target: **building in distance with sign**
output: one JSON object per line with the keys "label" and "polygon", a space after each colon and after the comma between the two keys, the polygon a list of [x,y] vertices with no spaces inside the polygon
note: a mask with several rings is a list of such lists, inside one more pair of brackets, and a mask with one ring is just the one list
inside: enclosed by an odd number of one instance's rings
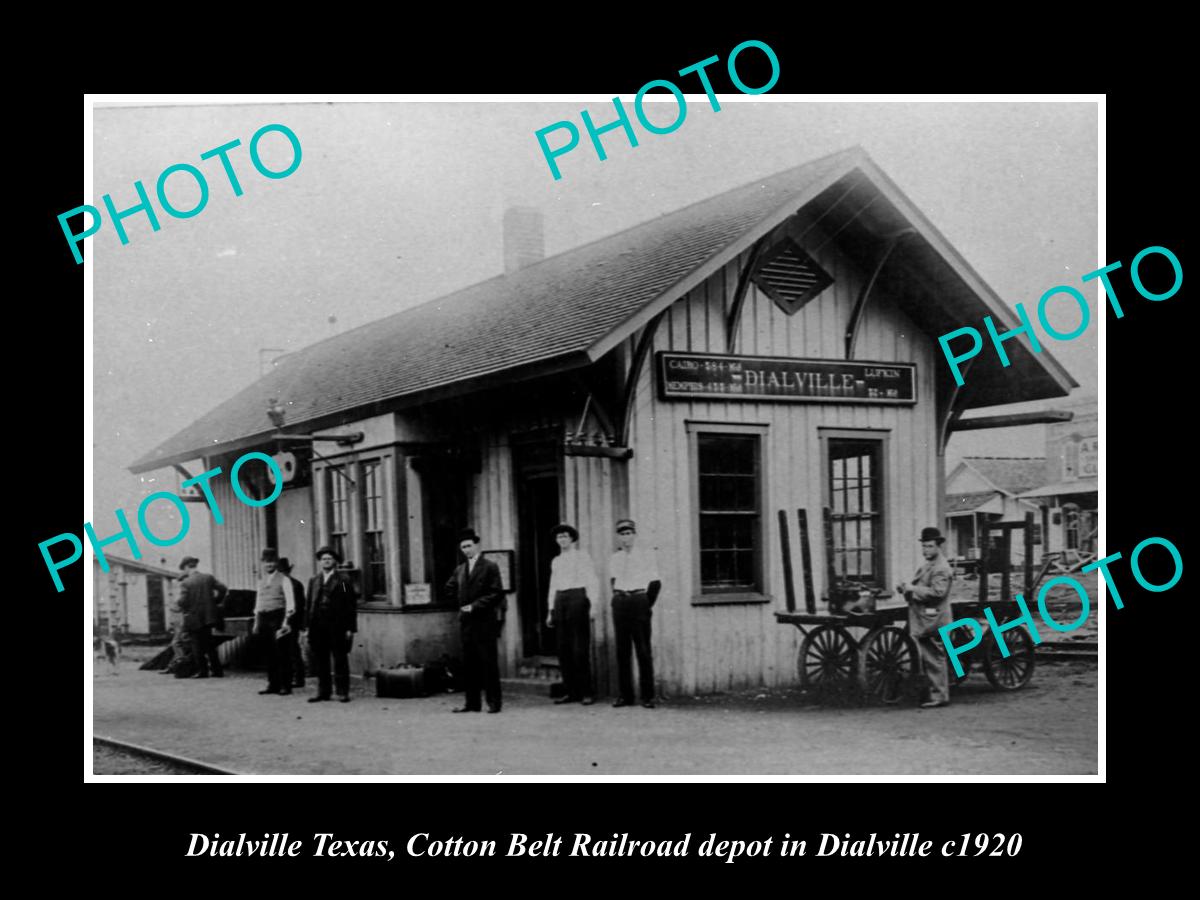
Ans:
{"label": "building in distance with sign", "polygon": [[[441,592],[457,561],[459,528],[476,527],[486,553],[503,552],[507,599],[500,644],[502,674],[509,678],[553,665],[554,635],[545,627],[554,524],[569,521],[598,565],[602,588],[593,628],[599,688],[615,690],[615,649],[607,588],[617,518],[636,520],[639,544],[656,553],[664,588],[654,611],[653,652],[660,690],[673,694],[795,683],[798,630],[777,625],[774,615],[810,579],[818,612],[837,592],[887,588],[915,570],[919,530],[943,520],[946,443],[963,410],[1066,396],[1076,383],[1050,353],[1012,341],[1010,367],[987,355],[977,357],[964,387],[955,387],[936,337],[963,322],[991,315],[1003,329],[1018,326],[1015,315],[864,151],[854,148],[782,172],[556,256],[518,265],[498,277],[291,353],[265,376],[132,464],[135,472],[188,465],[225,466],[249,449],[294,454],[295,464],[278,501],[258,510],[218,493],[226,523],[213,529],[213,572],[232,588],[253,588],[260,548],[271,545],[294,561],[296,578],[311,576],[315,547],[332,544],[349,560],[363,597],[351,667],[359,671],[457,653],[458,611]],[[804,572],[797,539],[797,510],[807,513],[812,571]],[[505,222],[519,231],[532,217],[512,215]],[[790,525],[790,543],[783,544],[780,513]],[[785,559],[791,560],[795,583],[785,580]]]}

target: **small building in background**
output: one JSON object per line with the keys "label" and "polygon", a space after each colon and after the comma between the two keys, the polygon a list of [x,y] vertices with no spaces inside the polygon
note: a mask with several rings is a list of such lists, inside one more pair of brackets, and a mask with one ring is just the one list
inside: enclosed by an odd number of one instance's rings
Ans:
{"label": "small building in background", "polygon": [[1039,518],[1046,536],[1044,552],[1064,554],[1070,564],[1095,554],[1098,524],[1098,415],[1096,398],[1091,397],[1057,407],[1075,413],[1070,421],[1047,426],[1045,472],[1042,484],[1020,493],[1020,499],[1040,505]]}
{"label": "small building in background", "polygon": [[[1022,522],[1027,512],[1041,513],[1036,503],[1018,498],[1022,493],[1044,481],[1045,458],[1001,457],[964,457],[947,478],[946,486],[947,554],[951,559],[970,563],[979,560],[986,524],[994,522]],[[1014,563],[1023,562],[1023,549],[1019,542],[1013,545]]]}
{"label": "small building in background", "polygon": [[103,571],[98,560],[93,558],[93,628],[99,634],[161,636],[167,633],[171,624],[171,615],[176,599],[178,572],[162,566],[131,560],[106,552],[109,572]]}

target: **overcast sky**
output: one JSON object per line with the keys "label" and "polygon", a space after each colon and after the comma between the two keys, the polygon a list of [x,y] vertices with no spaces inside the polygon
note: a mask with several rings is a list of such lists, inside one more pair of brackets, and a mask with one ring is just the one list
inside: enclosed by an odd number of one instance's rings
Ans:
{"label": "overcast sky", "polygon": [[[588,107],[598,125],[611,120],[611,103],[356,103],[97,108],[94,123],[94,206],[109,192],[118,211],[137,203],[133,182],[140,179],[152,197],[159,172],[174,163],[189,162],[204,171],[211,189],[207,208],[191,219],[173,219],[159,211],[161,230],[154,233],[141,213],[124,221],[131,243],[122,247],[110,222],[86,243],[94,262],[94,521],[100,536],[116,531],[112,510],[124,508],[131,519],[145,494],[178,485],[172,470],[131,476],[128,464],[260,376],[260,349],[295,349],[502,272],[501,217],[508,205],[536,206],[544,213],[547,255],[555,254],[756,179],[855,144],[861,145],[1004,300],[1033,308],[1044,290],[1058,284],[1079,286],[1079,276],[1102,265],[1097,249],[1097,121],[1095,104],[1032,103],[822,104],[724,101],[715,114],[701,94],[676,132],[658,137],[639,130],[639,147],[630,148],[619,131],[604,136],[608,159],[600,163],[586,142],[558,160],[564,177],[553,181],[533,134]],[[304,160],[288,178],[268,180],[253,170],[246,147],[255,130],[268,123],[286,124],[300,138]],[[949,462],[963,455],[1042,455],[1043,428],[1033,427],[958,434],[950,444]],[[1074,395],[1095,396],[1097,380],[1096,320],[1074,342],[1045,344],[1082,386]],[[216,159],[201,163],[200,154],[236,138],[243,143],[229,154],[245,193],[235,198]],[[173,563],[186,552],[207,557],[206,525],[179,545],[146,554]],[[291,159],[285,139],[273,133],[261,144],[265,164],[279,170]],[[169,199],[182,209],[194,206],[196,195],[185,174],[169,180]],[[668,122],[674,103],[650,116]]]}

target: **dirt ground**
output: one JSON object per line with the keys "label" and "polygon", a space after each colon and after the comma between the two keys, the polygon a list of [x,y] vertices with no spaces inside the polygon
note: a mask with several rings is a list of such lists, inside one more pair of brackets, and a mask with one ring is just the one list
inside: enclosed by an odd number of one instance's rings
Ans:
{"label": "dirt ground", "polygon": [[1040,665],[1031,684],[1019,692],[999,693],[978,673],[953,692],[952,706],[928,711],[913,707],[826,708],[805,699],[797,690],[754,691],[663,702],[657,709],[613,709],[603,700],[592,707],[554,705],[543,695],[508,692],[502,714],[449,714],[462,694],[405,700],[375,698],[372,682],[353,681],[354,702],[307,704],[313,685],[290,696],[258,696],[263,677],[239,672],[222,679],[180,680],[137,669],[135,661],[123,660],[119,677],[98,666],[94,679],[94,729],[97,734],[175,753],[246,774],[403,775],[620,775],[1091,774],[1097,771],[1097,670],[1091,662]]}

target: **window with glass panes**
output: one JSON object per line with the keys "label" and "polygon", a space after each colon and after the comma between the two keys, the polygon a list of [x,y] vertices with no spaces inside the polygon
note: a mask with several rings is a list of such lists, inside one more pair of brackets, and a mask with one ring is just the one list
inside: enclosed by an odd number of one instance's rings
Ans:
{"label": "window with glass panes", "polygon": [[756,591],[760,590],[761,491],[760,439],[758,435],[701,433],[697,435],[697,453],[699,488],[700,575],[702,591],[706,593]]}
{"label": "window with glass panes", "polygon": [[343,561],[351,558],[349,552],[349,524],[350,520],[349,493],[350,486],[346,476],[345,466],[331,466],[326,470],[327,486],[329,535],[330,544],[337,550]]}
{"label": "window with glass panes", "polygon": [[364,594],[368,597],[386,599],[387,593],[386,572],[383,482],[381,460],[362,462],[360,469],[360,482],[362,490],[363,552]]}
{"label": "window with glass panes", "polygon": [[830,438],[828,446],[828,480],[833,538],[833,556],[836,578],[866,584],[881,584],[882,516],[882,441]]}

